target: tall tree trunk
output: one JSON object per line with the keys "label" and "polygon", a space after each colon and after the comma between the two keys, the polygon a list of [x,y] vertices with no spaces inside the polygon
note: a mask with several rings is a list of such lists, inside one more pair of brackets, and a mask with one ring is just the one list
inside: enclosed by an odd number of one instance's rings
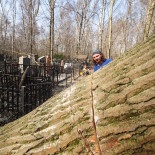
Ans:
{"label": "tall tree trunk", "polygon": [[146,39],[149,35],[150,28],[152,20],[155,7],[155,0],[149,0],[148,9],[147,13],[147,17],[145,26],[143,40],[147,40]]}
{"label": "tall tree trunk", "polygon": [[54,47],[54,8],[56,0],[50,0],[50,50],[49,55],[51,59],[52,63],[53,61]]}
{"label": "tall tree trunk", "polygon": [[[26,42],[28,40],[27,37],[25,26],[25,22],[24,11],[24,7],[22,3],[21,5],[22,17],[23,17],[22,20],[22,29],[23,27],[24,36],[23,36]],[[28,41],[27,44],[28,46]]]}
{"label": "tall tree trunk", "polygon": [[100,14],[99,28],[99,50],[102,51],[103,49],[102,50],[103,38],[103,16],[104,4],[104,0],[101,0]]}
{"label": "tall tree trunk", "polygon": [[[81,45],[82,35],[82,30],[83,26],[84,22],[83,24],[84,20],[84,13],[85,15],[84,11],[85,7],[85,2],[83,2],[82,7],[81,17],[80,15],[79,17],[80,19],[80,23],[78,29],[78,38],[77,49],[76,54],[78,55],[80,52]],[[77,18],[77,22],[79,22],[78,19],[78,17]],[[78,14],[76,15],[78,16]]]}
{"label": "tall tree trunk", "polygon": [[109,19],[108,32],[108,46],[107,57],[110,58],[111,52],[111,44],[112,30],[112,22],[113,8],[115,0],[111,0],[110,7],[110,15]]}
{"label": "tall tree trunk", "polygon": [[28,3],[28,11],[29,23],[28,27],[29,25],[28,34],[28,53],[31,53],[32,55],[33,46],[33,42],[32,44],[33,37],[32,39],[33,35],[33,25],[32,27],[33,23],[33,20],[32,22],[33,18],[33,11],[32,4],[32,0],[29,0]]}
{"label": "tall tree trunk", "polygon": [[40,0],[37,1],[37,6],[36,10],[33,2],[32,4],[32,0],[29,0],[29,41],[30,39],[29,46],[29,53],[31,53],[32,55],[34,48],[35,50],[35,35],[36,21],[36,16],[38,15],[40,3]]}
{"label": "tall tree trunk", "polygon": [[8,23],[8,17],[5,15],[7,14],[4,7],[1,2],[0,0],[1,10],[2,10],[1,21],[1,36],[3,48],[5,51],[6,46],[6,42],[7,38],[6,39],[8,30],[8,25],[9,21]]}
{"label": "tall tree trunk", "polygon": [[124,51],[126,51],[127,47],[127,38],[128,34],[127,36],[128,25],[129,21],[127,20],[129,20],[129,16],[131,12],[131,10],[132,0],[127,1],[129,2],[128,11],[127,12],[125,24],[124,29],[124,36],[123,34],[124,40]]}
{"label": "tall tree trunk", "polygon": [[14,57],[15,43],[15,27],[16,13],[16,0],[13,0],[13,22],[12,35],[12,57]]}

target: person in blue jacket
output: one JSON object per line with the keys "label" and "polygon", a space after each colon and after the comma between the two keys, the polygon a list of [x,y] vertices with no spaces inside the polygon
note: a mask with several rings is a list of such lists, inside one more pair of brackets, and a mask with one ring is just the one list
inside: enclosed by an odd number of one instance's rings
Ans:
{"label": "person in blue jacket", "polygon": [[95,50],[92,55],[93,59],[94,67],[94,72],[106,65],[112,61],[111,59],[105,58],[104,54],[98,50]]}

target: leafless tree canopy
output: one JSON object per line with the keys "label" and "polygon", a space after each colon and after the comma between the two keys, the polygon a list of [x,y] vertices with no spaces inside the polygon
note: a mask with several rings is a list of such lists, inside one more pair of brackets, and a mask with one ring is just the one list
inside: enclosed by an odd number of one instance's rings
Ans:
{"label": "leafless tree canopy", "polygon": [[113,59],[120,55],[136,44],[154,33],[155,27],[154,16],[155,0],[150,0],[146,1],[142,0],[116,0],[112,1],[108,0],[53,0],[0,0],[0,53],[6,53],[15,57],[19,54],[34,54],[43,55],[48,54],[52,57],[54,53],[60,53],[67,56],[69,58],[75,58],[77,54],[85,54],[89,56],[91,55],[92,51],[98,48],[103,52]]}

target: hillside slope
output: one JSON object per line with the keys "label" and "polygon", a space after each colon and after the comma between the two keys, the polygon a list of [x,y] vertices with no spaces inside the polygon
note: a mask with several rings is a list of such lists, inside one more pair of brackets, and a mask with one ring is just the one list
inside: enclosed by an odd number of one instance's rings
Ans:
{"label": "hillside slope", "polygon": [[[48,100],[43,104],[32,112],[21,118],[0,128],[0,155],[54,155],[58,154],[69,155],[78,155],[99,154],[99,149],[105,155],[155,155],[155,34],[145,42],[139,44],[111,63],[102,69],[89,76],[84,78],[64,91],[56,95]],[[92,105],[94,110],[94,118],[93,116]],[[95,139],[95,134],[97,134],[98,139]],[[92,125],[95,121],[96,126]]]}

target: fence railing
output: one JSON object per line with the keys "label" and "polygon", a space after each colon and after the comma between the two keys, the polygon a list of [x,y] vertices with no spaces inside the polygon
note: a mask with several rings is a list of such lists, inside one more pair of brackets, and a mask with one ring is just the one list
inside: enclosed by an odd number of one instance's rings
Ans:
{"label": "fence railing", "polygon": [[[0,70],[0,126],[12,121],[26,114],[34,109],[38,106],[40,105],[53,95],[54,89],[58,84],[64,80],[66,83],[66,87],[68,82],[67,80],[70,76],[71,80],[75,75],[74,68],[67,70],[63,72],[63,75],[65,75],[64,79],[60,79],[61,74],[62,75],[61,71],[60,66],[56,65],[52,66],[45,66],[29,65],[25,65],[14,63],[10,63],[4,62],[1,67]],[[26,73],[24,78],[23,76],[25,72]],[[27,66],[29,69],[26,71]]]}

